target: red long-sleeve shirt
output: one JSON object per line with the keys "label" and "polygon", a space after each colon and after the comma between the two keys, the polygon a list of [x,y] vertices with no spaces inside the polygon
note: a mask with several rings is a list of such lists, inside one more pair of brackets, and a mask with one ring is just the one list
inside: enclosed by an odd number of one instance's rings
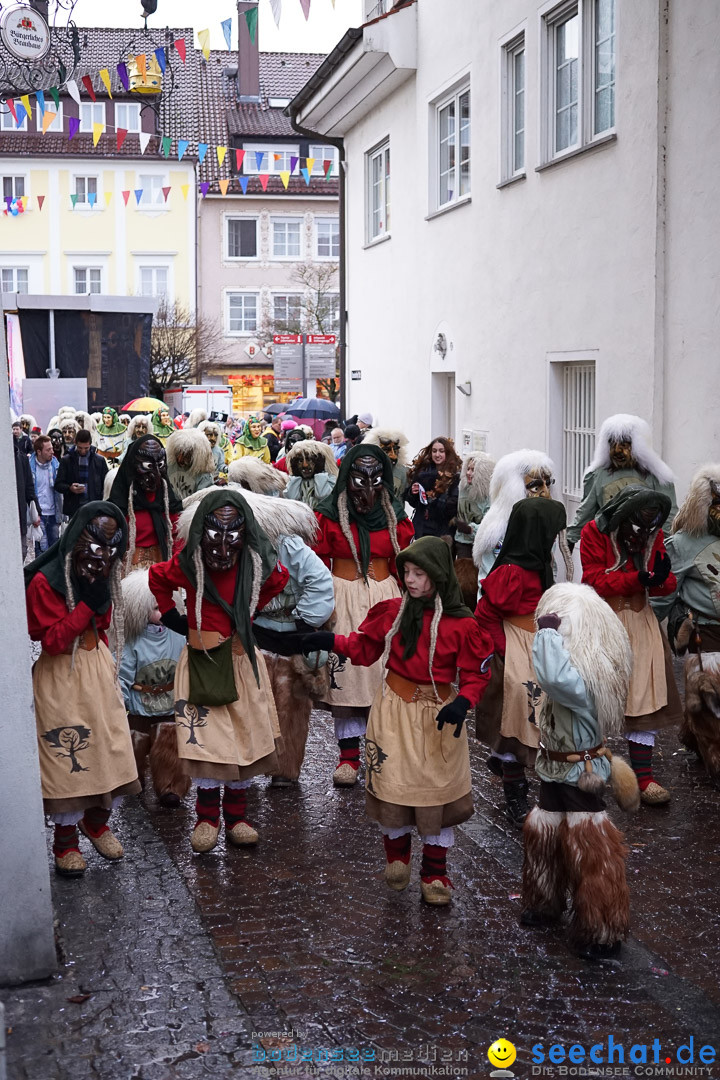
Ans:
{"label": "red long-sleeve shirt", "polygon": [[[620,596],[631,596],[645,591],[645,587],[638,578],[638,573],[631,561],[618,570],[607,572],[616,562],[616,555],[613,551],[610,537],[600,532],[594,520],[585,525],[581,533],[580,550],[583,573],[582,582],[593,587],[601,597]],[[677,589],[677,581],[675,575],[671,572],[663,584],[649,589],[649,596],[661,596],[668,595]],[[665,547],[662,532],[658,531],[649,560],[649,568],[652,569],[655,557],[658,552],[664,555]]]}
{"label": "red long-sleeve shirt", "polygon": [[96,614],[83,602],[78,603],[74,610],[70,612],[64,596],[52,587],[42,572],[38,572],[31,581],[26,594],[28,626],[31,639],[42,643],[43,650],[52,656],[64,653],[72,646],[74,639],[88,629],[94,616],[100,639],[107,645],[107,638],[104,632],[111,623],[112,605],[104,614]]}
{"label": "red long-sleeve shirt", "polygon": [[482,582],[482,594],[474,614],[480,626],[491,638],[495,652],[504,657],[506,646],[506,639],[503,627],[503,619],[534,613],[542,594],[542,587],[539,573],[515,565],[505,564],[492,571]]}
{"label": "red long-sleeve shirt", "polygon": [[[136,547],[143,548],[152,547],[159,544],[160,540],[157,535],[152,514],[149,510],[136,508],[135,512],[136,524]],[[177,522],[180,514],[170,514],[172,530],[173,544],[177,548]],[[146,498],[151,502],[155,501],[156,493],[146,493]]]}
{"label": "red long-sleeve shirt", "polygon": [[[321,528],[314,549],[325,564],[330,568],[333,558],[353,559],[353,554],[339,524],[325,517],[321,514],[315,513]],[[396,576],[395,555],[388,529],[379,529],[369,533],[371,558],[386,558],[390,560],[390,572]],[[397,537],[400,550],[408,546],[414,538],[414,528],[407,518],[397,524]],[[356,551],[360,552],[359,536],[357,526],[351,522],[351,530],[356,546]]]}
{"label": "red long-sleeve shirt", "polygon": [[[180,588],[186,590],[187,596],[186,604],[189,629],[197,629],[195,608],[196,600],[196,591],[180,566],[177,554],[171,560],[153,565],[149,571],[149,586],[158,603],[161,613],[164,614],[175,606],[173,591]],[[221,607],[203,598],[201,610],[202,630],[216,632],[225,637],[231,636],[233,629],[231,619]],[[288,570],[278,563],[261,587],[258,610],[262,609],[272,598],[282,592],[289,578]],[[232,607],[237,571],[236,566],[225,571],[211,572],[206,569],[206,573],[225,602]]]}
{"label": "red long-sleeve shirt", "polygon": [[[433,660],[432,673],[436,683],[452,683],[459,677],[459,693],[468,699],[473,707],[482,696],[490,677],[489,669],[481,672],[481,666],[493,650],[491,641],[470,617],[456,618],[443,616],[439,624],[436,649]],[[347,636],[335,635],[335,651],[350,658],[354,665],[369,666],[382,657],[388,634],[397,615],[401,602],[401,598],[393,598],[374,605],[357,631]],[[394,636],[387,665],[388,669],[420,685],[430,685],[429,666],[430,629],[434,611],[426,610],[423,617],[423,624],[415,654],[407,660],[403,658],[404,647],[399,633]]]}

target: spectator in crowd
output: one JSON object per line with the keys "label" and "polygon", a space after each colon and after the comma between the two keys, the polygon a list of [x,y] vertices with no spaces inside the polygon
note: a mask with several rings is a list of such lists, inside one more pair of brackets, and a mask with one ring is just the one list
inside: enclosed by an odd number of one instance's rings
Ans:
{"label": "spectator in crowd", "polygon": [[81,429],[75,437],[75,444],[61,460],[55,484],[55,490],[63,495],[63,513],[71,518],[81,506],[90,501],[102,500],[104,480],[108,470],[107,464],[92,444],[92,437],[89,430]]}
{"label": "spectator in crowd", "polygon": [[30,469],[32,473],[41,520],[43,535],[42,539],[35,542],[35,557],[39,555],[58,540],[62,511],[62,499],[60,493],[55,491],[55,484],[60,465],[55,456],[51,439],[46,435],[39,435],[35,441],[34,452],[29,459]]}
{"label": "spectator in crowd", "polygon": [[357,416],[357,425],[362,433],[374,427],[372,414],[366,412]]}
{"label": "spectator in crowd", "polygon": [[20,449],[16,439],[13,446],[20,530],[23,564],[27,554],[28,516],[33,525],[40,525],[40,516],[37,508],[36,497],[32,474],[27,456]]}
{"label": "spectator in crowd", "polygon": [[14,441],[21,453],[28,455],[32,453],[32,444],[28,435],[24,433],[19,420],[12,423],[12,430]]}
{"label": "spectator in crowd", "polygon": [[282,423],[281,417],[277,415],[266,414],[265,419],[268,426],[263,432],[263,436],[267,441],[268,448],[270,452],[271,462],[275,462],[281,447]]}
{"label": "spectator in crowd", "polygon": [[334,427],[331,431],[329,441],[332,450],[338,465],[348,449],[348,445],[345,441],[345,434],[341,427]]}

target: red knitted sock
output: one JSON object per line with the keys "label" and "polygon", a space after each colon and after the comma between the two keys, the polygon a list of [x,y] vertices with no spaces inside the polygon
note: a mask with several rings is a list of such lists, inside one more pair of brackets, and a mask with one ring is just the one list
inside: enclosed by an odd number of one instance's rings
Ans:
{"label": "red knitted sock", "polygon": [[198,788],[197,793],[196,806],[197,820],[196,824],[205,821],[209,822],[213,827],[217,828],[219,824],[221,792],[220,786],[213,788]]}
{"label": "red knitted sock", "polygon": [[410,863],[411,851],[411,835],[407,833],[393,839],[385,835],[383,837],[383,841],[387,862],[400,861],[406,864]]}
{"label": "red knitted sock", "polygon": [[233,789],[226,786],[224,789],[222,808],[226,829],[231,829],[236,824],[241,821],[247,822],[246,807],[247,802],[245,789]]}
{"label": "red knitted sock", "polygon": [[632,740],[628,740],[628,749],[632,768],[636,775],[640,791],[644,791],[648,786],[654,780],[652,768],[652,758],[653,746],[637,742]]}
{"label": "red knitted sock", "polygon": [[452,888],[452,883],[447,876],[446,859],[447,848],[436,845],[424,844],[420,874],[422,881],[429,883],[434,880],[441,880],[444,885]]}
{"label": "red knitted sock", "polygon": [[358,770],[360,757],[360,737],[356,737],[339,740],[340,756],[339,765],[346,764],[351,765],[353,769]]}
{"label": "red knitted sock", "polygon": [[101,807],[90,807],[85,812],[82,820],[84,829],[92,837],[97,838],[109,828],[107,823],[112,810]]}
{"label": "red knitted sock", "polygon": [[58,825],[56,824],[54,828],[53,853],[58,858],[66,854],[70,851],[79,851],[79,840],[77,827],[74,825]]}

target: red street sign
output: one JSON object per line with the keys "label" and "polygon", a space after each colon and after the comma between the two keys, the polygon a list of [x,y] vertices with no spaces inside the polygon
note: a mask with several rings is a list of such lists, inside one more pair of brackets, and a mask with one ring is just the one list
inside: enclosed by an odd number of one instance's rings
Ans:
{"label": "red street sign", "polygon": [[325,335],[317,334],[308,334],[306,338],[307,344],[317,344],[336,345],[336,335],[332,334]]}
{"label": "red street sign", "polygon": [[302,344],[303,339],[302,335],[290,334],[275,334],[273,337],[274,344]]}

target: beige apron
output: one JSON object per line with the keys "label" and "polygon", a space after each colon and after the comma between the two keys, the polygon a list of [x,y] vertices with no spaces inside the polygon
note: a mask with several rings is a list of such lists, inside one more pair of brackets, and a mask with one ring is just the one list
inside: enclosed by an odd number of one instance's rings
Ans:
{"label": "beige apron", "polygon": [[632,650],[632,669],[625,715],[629,717],[651,714],[668,705],[668,698],[663,641],[659,623],[648,603],[639,612],[626,607],[616,612],[629,637]]}
{"label": "beige apron", "polygon": [[502,627],[506,638],[506,647],[503,678],[503,697],[500,732],[503,737],[516,739],[527,747],[537,749],[539,742],[539,732],[537,721],[546,696],[537,683],[532,660],[533,633],[505,620]]}
{"label": "beige apron", "polygon": [[[129,728],[122,696],[114,677],[115,666],[107,646],[101,641],[96,649],[77,648],[73,671],[69,654],[51,655],[43,651],[33,668],[33,684],[43,798],[47,801],[74,800],[112,793],[134,783],[136,792],[140,790]],[[60,812],[60,807],[50,808],[47,812]]]}
{"label": "beige apron", "polygon": [[[371,608],[382,601],[401,596],[398,584],[392,575],[379,582],[371,577],[365,582],[362,578],[351,581],[338,576],[333,576],[335,598],[334,633],[345,636],[357,631]],[[368,667],[355,666],[348,660],[337,663],[335,655],[331,654],[329,665],[330,689],[325,700],[329,705],[364,708],[370,707],[382,682],[383,672],[381,659]]]}
{"label": "beige apron", "polygon": [[180,654],[175,673],[175,713],[178,753],[186,773],[194,777],[214,778],[222,781],[244,779],[266,772],[275,765],[275,740],[280,737],[278,719],[264,657],[258,648],[255,653],[260,683],[258,687],[250,660],[241,648],[233,648],[233,668],[238,700],[223,706],[206,707],[188,703],[189,687],[187,647]]}

